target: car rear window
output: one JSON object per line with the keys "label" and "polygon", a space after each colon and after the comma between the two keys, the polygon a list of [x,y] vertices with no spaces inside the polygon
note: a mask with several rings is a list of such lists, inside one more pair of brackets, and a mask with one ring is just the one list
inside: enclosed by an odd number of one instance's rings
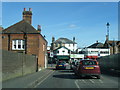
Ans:
{"label": "car rear window", "polygon": [[82,61],[82,65],[97,65],[97,62],[95,61],[90,61],[84,60],[86,61]]}

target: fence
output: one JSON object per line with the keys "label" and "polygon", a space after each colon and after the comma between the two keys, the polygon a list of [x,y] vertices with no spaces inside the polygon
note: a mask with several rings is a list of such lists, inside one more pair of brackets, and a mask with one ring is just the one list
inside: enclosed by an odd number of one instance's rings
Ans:
{"label": "fence", "polygon": [[101,68],[106,70],[113,69],[120,70],[119,63],[120,57],[120,53],[118,54],[116,54],[102,57],[98,59],[99,63],[99,64],[101,67]]}
{"label": "fence", "polygon": [[35,56],[27,55],[23,53],[17,53],[8,51],[2,50],[2,81],[13,78],[20,76],[21,76],[35,72],[36,72],[37,66],[37,60]]}

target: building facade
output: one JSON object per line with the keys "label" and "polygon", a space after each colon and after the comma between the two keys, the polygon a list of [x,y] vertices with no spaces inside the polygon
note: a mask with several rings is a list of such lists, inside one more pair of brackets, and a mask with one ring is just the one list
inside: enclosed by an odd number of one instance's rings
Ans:
{"label": "building facade", "polygon": [[58,48],[63,46],[71,50],[72,51],[76,51],[77,47],[77,43],[75,41],[75,37],[73,37],[73,41],[66,38],[60,38],[56,40],[54,39],[56,38],[52,37],[51,50],[54,50]]}
{"label": "building facade", "polygon": [[78,53],[83,54],[84,54],[84,58],[92,58],[90,59],[94,58],[98,58],[98,57],[110,55],[110,49],[109,48],[105,48],[103,43],[101,43],[97,41],[97,42],[89,46],[82,49],[78,50]]}
{"label": "building facade", "polygon": [[54,39],[56,38],[52,37],[51,49],[51,53],[52,51],[54,56],[53,57],[54,62],[55,61],[64,60],[64,61],[69,62],[71,58],[71,54],[75,53],[77,48],[77,43],[75,41],[75,37],[73,37],[73,40],[70,40],[66,38],[60,38],[56,40]]}
{"label": "building facade", "polygon": [[30,7],[28,12],[27,10],[26,12],[26,8],[24,8],[23,15],[23,20],[22,20],[15,24],[7,28],[2,30],[2,49],[4,50],[11,51],[15,52],[28,54],[31,55],[35,55],[38,60],[37,62],[38,70],[43,69],[41,68],[45,68],[47,67],[46,63],[47,65],[47,42],[45,38],[41,35],[41,30],[40,25],[38,25],[38,29],[37,30],[31,25],[32,23],[32,12]]}
{"label": "building facade", "polygon": [[120,41],[110,40],[106,39],[105,44],[104,42],[104,47],[109,48],[110,48],[110,54],[115,54],[120,53]]}

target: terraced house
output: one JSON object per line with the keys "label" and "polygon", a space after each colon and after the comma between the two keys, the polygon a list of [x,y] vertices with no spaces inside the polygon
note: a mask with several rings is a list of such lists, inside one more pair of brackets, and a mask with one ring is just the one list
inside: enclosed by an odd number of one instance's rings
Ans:
{"label": "terraced house", "polygon": [[7,28],[2,30],[2,49],[5,50],[21,53],[23,53],[31,55],[35,55],[38,59],[38,70],[46,67],[47,65],[47,55],[46,57],[47,49],[47,42],[45,38],[41,35],[41,29],[40,25],[38,25],[38,29],[36,30],[32,25],[32,11],[30,7],[28,11],[26,11],[26,8],[24,8],[24,10],[22,14],[23,14],[23,20],[20,21],[15,24],[10,26],[10,27]]}

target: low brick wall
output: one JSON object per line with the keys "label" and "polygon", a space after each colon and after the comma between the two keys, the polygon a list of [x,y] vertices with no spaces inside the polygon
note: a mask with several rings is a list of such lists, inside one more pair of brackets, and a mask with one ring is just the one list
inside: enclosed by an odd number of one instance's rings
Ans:
{"label": "low brick wall", "polygon": [[113,69],[120,70],[119,64],[120,60],[119,62],[120,58],[120,53],[118,54],[111,55],[103,57],[102,57],[98,59],[99,64],[101,67],[102,68],[106,70]]}
{"label": "low brick wall", "polygon": [[37,66],[37,60],[35,56],[27,55],[23,53],[17,53],[8,51],[2,50],[2,81],[13,78],[21,76],[32,73],[36,72]]}

